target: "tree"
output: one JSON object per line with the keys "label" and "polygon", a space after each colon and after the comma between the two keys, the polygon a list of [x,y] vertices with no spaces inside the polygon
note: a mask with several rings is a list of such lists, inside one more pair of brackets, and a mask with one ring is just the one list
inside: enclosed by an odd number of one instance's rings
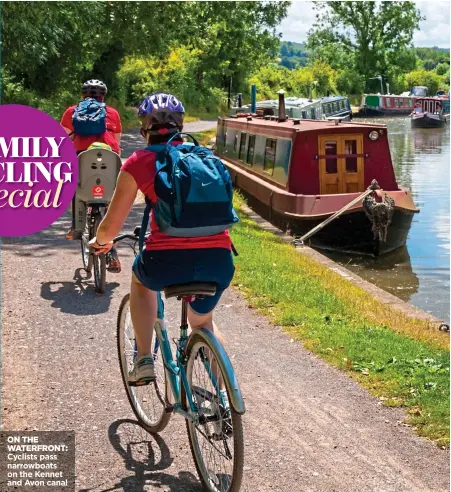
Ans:
{"label": "tree", "polygon": [[324,57],[324,49],[343,51],[353,63],[353,67],[362,77],[367,78],[381,74],[387,74],[396,70],[412,70],[415,66],[415,58],[405,54],[412,41],[415,30],[419,29],[419,23],[423,18],[413,2],[378,2],[368,1],[362,2],[356,1],[324,2],[315,2],[315,7],[317,11],[316,22],[309,32],[308,45],[312,51],[312,56],[318,58]]}

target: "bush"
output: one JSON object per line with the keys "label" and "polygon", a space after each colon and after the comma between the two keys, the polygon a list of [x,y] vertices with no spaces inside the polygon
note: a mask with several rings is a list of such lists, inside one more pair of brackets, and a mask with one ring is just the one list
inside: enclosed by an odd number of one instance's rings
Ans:
{"label": "bush", "polygon": [[439,87],[443,87],[447,85],[444,76],[441,76],[436,73],[432,71],[420,70],[416,70],[406,74],[405,79],[405,90],[409,90],[412,86],[427,86],[429,89],[429,93],[433,95],[436,93]]}

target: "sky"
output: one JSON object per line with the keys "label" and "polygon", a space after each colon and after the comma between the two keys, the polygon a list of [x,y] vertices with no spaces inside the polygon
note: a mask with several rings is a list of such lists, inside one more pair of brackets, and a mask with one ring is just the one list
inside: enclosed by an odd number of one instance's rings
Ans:
{"label": "sky", "polygon": [[[426,20],[420,23],[420,30],[415,32],[413,40],[413,44],[418,47],[430,47],[437,46],[443,48],[450,48],[450,2],[446,0],[430,0],[428,1],[415,2],[422,15],[426,16]],[[303,1],[295,0],[289,8],[287,17],[280,25],[279,30],[282,34],[282,40],[287,41],[302,42],[306,41],[308,32],[315,20],[315,12],[312,7],[314,3],[307,1]]]}

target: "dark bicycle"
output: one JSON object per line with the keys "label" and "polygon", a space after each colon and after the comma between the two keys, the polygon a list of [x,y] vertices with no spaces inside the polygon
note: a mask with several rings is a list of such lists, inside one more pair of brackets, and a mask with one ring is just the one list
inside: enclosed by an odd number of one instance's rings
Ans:
{"label": "dark bicycle", "polygon": [[121,165],[121,160],[118,154],[110,150],[97,148],[80,153],[78,157],[79,163],[79,181],[74,202],[75,228],[81,241],[81,249],[83,264],[86,271],[93,274],[96,292],[103,293],[105,289],[107,265],[111,257],[111,253],[95,255],[87,243],[96,236],[97,230],[112,198],[117,178]]}

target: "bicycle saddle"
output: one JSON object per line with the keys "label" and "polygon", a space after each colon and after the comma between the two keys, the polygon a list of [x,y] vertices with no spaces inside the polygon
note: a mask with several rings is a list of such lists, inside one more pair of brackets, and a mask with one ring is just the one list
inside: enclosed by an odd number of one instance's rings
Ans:
{"label": "bicycle saddle", "polygon": [[217,283],[197,282],[198,283],[180,284],[165,287],[164,289],[165,297],[168,298],[174,297],[193,296],[211,296],[215,295],[217,287]]}

